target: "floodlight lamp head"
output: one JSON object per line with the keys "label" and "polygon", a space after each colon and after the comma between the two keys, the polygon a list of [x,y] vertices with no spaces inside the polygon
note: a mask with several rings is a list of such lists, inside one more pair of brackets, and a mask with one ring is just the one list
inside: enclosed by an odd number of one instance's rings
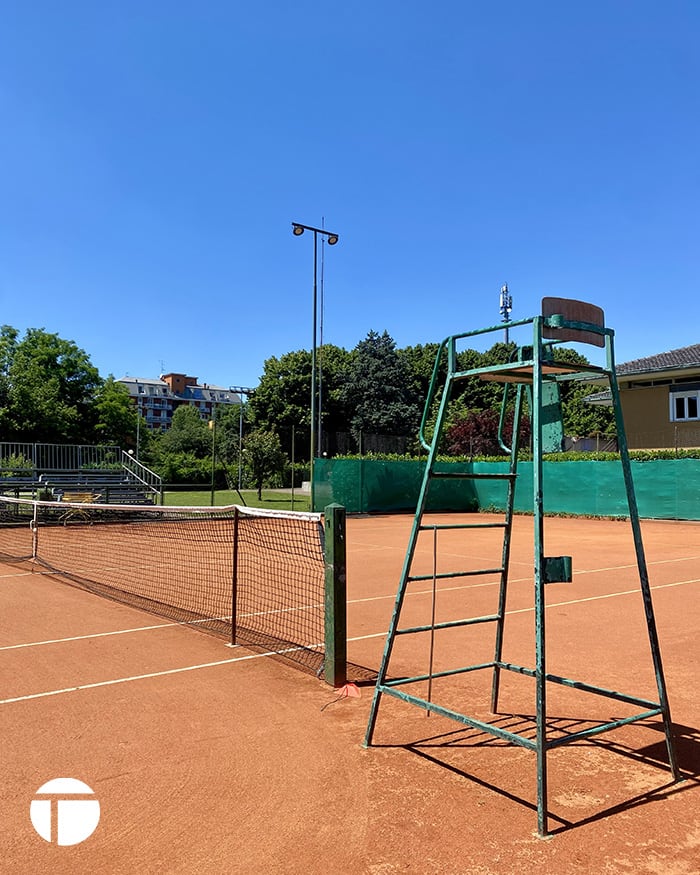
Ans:
{"label": "floodlight lamp head", "polygon": [[337,244],[339,238],[338,235],[333,234],[329,234],[327,238],[328,243],[329,245],[333,245]]}
{"label": "floodlight lamp head", "polygon": [[296,236],[300,236],[304,233],[304,229],[303,226],[293,223],[293,234]]}

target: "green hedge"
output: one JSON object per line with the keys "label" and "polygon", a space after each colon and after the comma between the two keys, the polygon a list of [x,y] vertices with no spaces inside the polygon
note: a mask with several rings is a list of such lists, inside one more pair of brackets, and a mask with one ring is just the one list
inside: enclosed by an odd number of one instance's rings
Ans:
{"label": "green hedge", "polygon": [[[639,462],[682,459],[700,459],[700,449],[696,448],[686,449],[682,448],[670,449],[629,450],[630,459]],[[550,462],[618,461],[620,457],[618,452],[590,452],[569,451],[557,453],[546,454],[544,459]],[[426,460],[426,455],[418,456],[406,454],[370,454],[361,455],[355,454],[338,455],[332,458],[336,460],[408,461],[419,462]],[[455,456],[439,455],[438,459],[442,462],[503,462],[507,460],[506,455],[494,456]],[[523,461],[531,461],[531,454],[523,450],[519,455],[519,459]]]}

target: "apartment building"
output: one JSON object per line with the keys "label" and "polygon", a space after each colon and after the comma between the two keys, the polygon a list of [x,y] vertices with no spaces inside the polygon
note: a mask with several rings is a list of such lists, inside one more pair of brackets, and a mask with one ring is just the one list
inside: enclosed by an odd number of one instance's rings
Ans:
{"label": "apartment building", "polygon": [[167,430],[170,426],[174,411],[184,404],[195,407],[203,420],[210,420],[217,405],[241,405],[241,396],[230,389],[205,383],[199,385],[198,378],[179,373],[168,373],[155,378],[124,377],[117,381],[126,386],[133,401],[150,430]]}

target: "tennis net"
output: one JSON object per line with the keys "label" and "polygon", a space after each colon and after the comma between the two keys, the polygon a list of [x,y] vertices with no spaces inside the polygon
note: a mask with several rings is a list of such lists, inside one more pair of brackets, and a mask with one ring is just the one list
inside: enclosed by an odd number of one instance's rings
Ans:
{"label": "tennis net", "polygon": [[[262,510],[233,506],[219,508],[124,506],[91,503],[31,501],[0,496],[0,558],[8,561],[31,560],[46,571],[92,592],[258,650],[275,654],[320,675],[323,670],[330,683],[338,683],[337,670],[327,664],[328,653],[336,663],[345,648],[345,594],[337,588],[344,583],[344,563],[326,561],[326,515]],[[342,572],[340,582],[334,567]]]}

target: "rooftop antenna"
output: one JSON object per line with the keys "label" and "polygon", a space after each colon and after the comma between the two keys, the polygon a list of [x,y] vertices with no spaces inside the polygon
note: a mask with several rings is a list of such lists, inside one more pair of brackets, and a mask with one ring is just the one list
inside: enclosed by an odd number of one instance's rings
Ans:
{"label": "rooftop antenna", "polygon": [[509,343],[509,331],[507,323],[510,321],[510,314],[512,310],[512,297],[509,291],[507,283],[506,283],[501,287],[500,294],[499,307],[502,318],[502,321],[506,323],[506,326],[504,330],[505,343]]}

